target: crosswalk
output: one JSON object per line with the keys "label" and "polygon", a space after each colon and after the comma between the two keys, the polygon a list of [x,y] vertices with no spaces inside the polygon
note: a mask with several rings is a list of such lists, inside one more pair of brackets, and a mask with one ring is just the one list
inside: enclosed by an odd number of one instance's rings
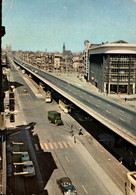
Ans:
{"label": "crosswalk", "polygon": [[35,148],[36,151],[40,151],[41,149],[45,151],[57,149],[71,148],[74,146],[68,141],[60,141],[62,142],[58,141],[60,142],[47,142],[49,143],[46,142],[42,143],[44,142],[40,142],[39,144],[36,143],[34,144]]}

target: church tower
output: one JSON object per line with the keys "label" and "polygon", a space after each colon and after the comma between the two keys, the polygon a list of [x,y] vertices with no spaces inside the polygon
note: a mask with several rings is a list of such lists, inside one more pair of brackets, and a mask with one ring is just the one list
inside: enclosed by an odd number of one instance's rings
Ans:
{"label": "church tower", "polygon": [[63,55],[65,52],[65,43],[63,43]]}

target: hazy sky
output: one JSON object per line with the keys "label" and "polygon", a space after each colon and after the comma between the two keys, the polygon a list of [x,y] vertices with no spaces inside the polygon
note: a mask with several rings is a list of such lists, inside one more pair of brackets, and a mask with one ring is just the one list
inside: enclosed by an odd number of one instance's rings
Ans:
{"label": "hazy sky", "polygon": [[84,41],[88,40],[92,43],[101,43],[106,41],[111,42],[119,40],[124,40],[130,43],[136,43],[136,0],[5,0],[2,4],[2,18],[3,16],[2,22],[6,29],[6,35],[2,39],[2,47],[4,48],[6,44],[11,44],[12,50],[43,51],[47,50],[48,51],[57,51],[62,52],[63,41],[64,43],[65,41],[66,49],[75,52],[82,51],[84,48]]}

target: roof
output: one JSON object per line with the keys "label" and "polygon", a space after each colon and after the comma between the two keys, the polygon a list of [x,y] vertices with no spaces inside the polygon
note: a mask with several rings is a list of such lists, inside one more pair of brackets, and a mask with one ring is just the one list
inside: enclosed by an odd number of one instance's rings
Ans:
{"label": "roof", "polygon": [[33,162],[31,161],[28,161],[24,162],[24,165],[29,166],[29,165],[33,165]]}
{"label": "roof", "polygon": [[89,48],[89,52],[90,56],[92,54],[136,54],[136,43],[128,43],[121,41],[123,42],[119,41],[116,41],[118,42],[108,43],[102,44],[98,46],[91,48]]}
{"label": "roof", "polygon": [[111,43],[129,43],[123,40],[119,40]]}
{"label": "roof", "polygon": [[65,177],[61,178],[60,179],[60,180],[63,184],[63,182],[72,183],[70,179],[71,178]]}
{"label": "roof", "polygon": [[55,111],[48,111],[48,113],[57,114],[61,114],[59,112]]}

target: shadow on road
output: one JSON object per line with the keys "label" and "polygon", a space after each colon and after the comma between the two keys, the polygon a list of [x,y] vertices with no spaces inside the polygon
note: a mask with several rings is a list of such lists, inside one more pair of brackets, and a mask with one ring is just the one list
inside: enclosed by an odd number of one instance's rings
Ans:
{"label": "shadow on road", "polygon": [[[24,185],[25,185],[25,194],[31,194],[40,195],[38,194],[44,195],[48,195],[48,191],[45,189],[48,182],[55,168],[56,169],[58,168],[57,167],[53,157],[51,153],[49,152],[45,152],[43,149],[40,144],[39,138],[37,134],[34,134],[34,126],[37,124],[34,122],[32,122],[25,125],[21,125],[17,126],[14,128],[8,128],[7,131],[7,143],[8,147],[7,154],[7,176],[8,174],[7,180],[8,190],[7,194],[11,194],[10,191],[15,192],[16,192],[16,194],[24,195],[24,189],[19,186]],[[21,156],[20,154],[16,155],[12,153],[15,152],[19,152],[28,151],[30,158],[34,163],[35,168],[36,167],[35,160],[34,162],[33,155],[29,146],[31,142],[29,144],[26,138],[27,135],[26,132],[29,132],[29,135],[32,142],[32,145],[34,149],[36,156],[40,173],[42,178],[42,181],[38,181],[38,176],[31,177],[27,178],[21,175],[15,176],[14,177],[14,172],[21,172],[22,170],[22,166],[14,166],[13,163],[18,163],[22,162],[21,160]]]}
{"label": "shadow on road", "polygon": [[[80,109],[76,109],[76,112],[70,114],[76,120],[77,120],[80,125],[102,145],[106,149],[121,163],[130,170],[136,170],[136,165],[135,167],[136,161],[136,159],[135,146],[134,146],[115,133],[107,127],[105,126],[94,118],[92,116],[92,118],[81,110]],[[82,117],[85,116],[87,117]],[[134,122],[133,120],[132,122]]]}
{"label": "shadow on road", "polygon": [[16,88],[21,87],[19,86],[23,86],[24,85],[18,82],[10,82],[10,86],[12,86],[12,85]]}
{"label": "shadow on road", "polygon": [[[55,169],[57,169],[57,167],[53,157],[51,153],[49,152],[45,152],[40,144],[39,138],[37,134],[34,134],[34,136],[32,131],[31,134],[31,139],[33,143],[33,147],[34,145],[36,155],[40,171],[45,188],[54,170]],[[37,147],[35,147],[36,144]]]}

